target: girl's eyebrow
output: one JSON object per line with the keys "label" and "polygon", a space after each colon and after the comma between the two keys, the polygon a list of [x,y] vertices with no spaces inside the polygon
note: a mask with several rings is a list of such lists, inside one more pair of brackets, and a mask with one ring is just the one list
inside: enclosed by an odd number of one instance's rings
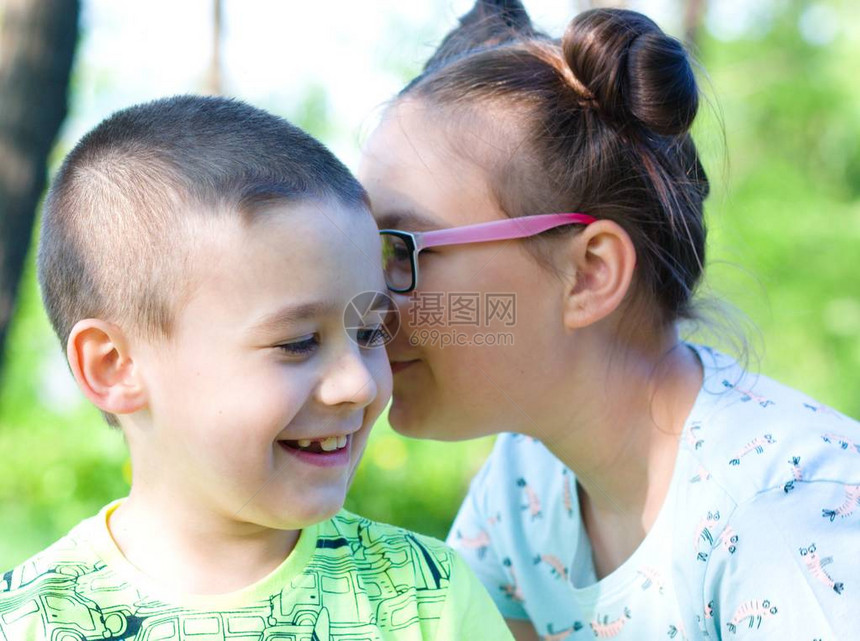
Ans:
{"label": "girl's eyebrow", "polygon": [[380,215],[376,218],[379,229],[395,229],[407,231],[424,231],[438,229],[444,226],[438,221],[430,217],[420,214],[414,210],[410,209],[404,210],[393,210]]}

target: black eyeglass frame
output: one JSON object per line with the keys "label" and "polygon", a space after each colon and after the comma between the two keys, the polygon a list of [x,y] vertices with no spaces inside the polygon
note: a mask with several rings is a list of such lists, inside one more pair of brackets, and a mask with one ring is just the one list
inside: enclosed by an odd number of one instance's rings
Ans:
{"label": "black eyeglass frame", "polygon": [[397,230],[389,229],[379,230],[380,236],[388,235],[396,237],[404,241],[405,245],[410,257],[411,281],[409,286],[405,288],[397,288],[393,287],[386,281],[386,285],[391,292],[405,294],[413,291],[417,285],[418,255],[421,249],[413,233]]}
{"label": "black eyeglass frame", "polygon": [[457,227],[420,232],[409,232],[392,229],[379,230],[380,236],[389,235],[401,239],[406,245],[410,258],[411,281],[409,286],[405,288],[392,287],[386,280],[386,285],[392,292],[404,294],[413,291],[417,285],[418,277],[418,255],[423,248],[489,242],[524,238],[534,236],[554,228],[570,224],[587,225],[596,222],[597,218],[588,214],[578,213],[552,213],[498,220]]}

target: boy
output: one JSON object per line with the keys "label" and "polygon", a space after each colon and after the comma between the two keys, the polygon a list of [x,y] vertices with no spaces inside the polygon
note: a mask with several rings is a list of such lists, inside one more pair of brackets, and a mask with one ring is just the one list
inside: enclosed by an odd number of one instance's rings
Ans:
{"label": "boy", "polygon": [[279,118],[234,100],[187,96],[161,100],[117,112],[84,137],[64,161],[46,201],[39,247],[39,276],[45,304],[80,389],[125,435],[133,469],[131,493],[80,524],[54,545],[5,575],[0,582],[0,638],[6,641],[110,639],[167,640],[508,639],[507,628],[466,566],[443,544],[340,511],[370,428],[390,397],[391,377],[385,350],[378,348],[379,327],[344,331],[343,312],[352,297],[364,291],[384,289],[376,227],[368,211],[365,193],[345,167],[315,140]]}

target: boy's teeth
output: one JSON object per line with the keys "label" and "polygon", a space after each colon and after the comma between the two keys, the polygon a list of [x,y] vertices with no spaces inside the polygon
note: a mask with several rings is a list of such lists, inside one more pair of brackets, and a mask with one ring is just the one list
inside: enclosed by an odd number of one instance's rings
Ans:
{"label": "boy's teeth", "polygon": [[299,439],[294,442],[299,449],[315,449],[312,447],[316,444],[320,450],[327,452],[331,452],[345,447],[348,441],[348,437],[344,435],[332,436],[320,439]]}
{"label": "boy's teeth", "polygon": [[328,437],[320,441],[320,448],[324,451],[333,451],[338,448],[339,437]]}

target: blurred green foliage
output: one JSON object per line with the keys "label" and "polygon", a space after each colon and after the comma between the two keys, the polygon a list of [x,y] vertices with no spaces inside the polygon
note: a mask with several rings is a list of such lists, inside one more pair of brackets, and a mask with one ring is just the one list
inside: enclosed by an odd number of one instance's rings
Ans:
{"label": "blurred green foliage", "polygon": [[[802,38],[800,27],[811,4],[797,0],[771,5],[774,12],[756,35],[722,42],[704,33],[699,55],[710,75],[704,86],[709,99],[695,131],[713,186],[708,212],[711,233],[708,274],[703,293],[727,299],[747,315],[756,329],[747,333],[754,350],[750,365],[854,417],[860,416],[860,339],[860,90],[852,75],[860,63],[860,26],[849,21],[849,3],[818,3],[836,12],[839,28],[833,41],[815,45]],[[0,569],[11,566],[55,540],[77,522],[128,490],[129,469],[122,436],[102,423],[100,417],[69,385],[62,353],[40,307],[31,258],[10,340],[7,365],[0,381]],[[453,444],[406,440],[393,433],[383,419],[375,430],[346,506],[367,516],[443,537],[468,484],[492,444],[487,440]],[[324,139],[332,124],[327,121],[325,91],[312,86],[298,114],[286,114]]]}
{"label": "blurred green foliage", "polygon": [[[716,109],[706,109],[696,135],[714,186],[707,213],[711,231],[706,292],[714,291],[742,309],[760,331],[762,340],[752,364],[769,374],[850,415],[860,417],[860,396],[856,392],[860,369],[860,141],[860,89],[852,76],[860,61],[860,23],[849,3],[813,3],[794,0],[780,4],[764,37],[725,42],[706,39],[702,46],[704,62],[716,95]],[[811,18],[822,7],[831,8],[839,30],[834,41],[818,45],[808,41]],[[725,132],[725,145],[715,133],[721,115]]]}

